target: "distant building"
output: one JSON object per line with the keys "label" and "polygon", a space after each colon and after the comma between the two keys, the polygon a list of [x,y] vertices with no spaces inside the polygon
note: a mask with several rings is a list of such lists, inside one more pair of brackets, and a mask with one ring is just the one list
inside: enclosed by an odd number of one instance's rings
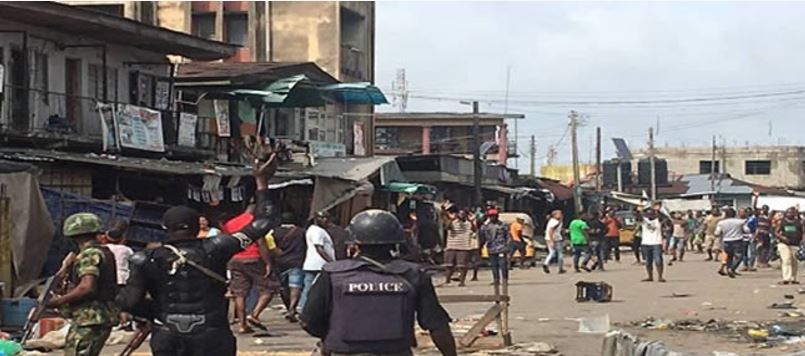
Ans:
{"label": "distant building", "polygon": [[[418,112],[416,113],[377,113],[375,117],[375,153],[381,155],[440,154],[460,155],[472,157],[474,115],[467,113],[436,113]],[[478,115],[482,148],[486,150],[487,161],[496,161],[505,165],[507,158],[516,156],[516,148],[509,145],[506,136],[506,126],[505,119],[508,115],[483,113]],[[498,146],[506,148],[501,151]]]}
{"label": "distant building", "polygon": [[[799,146],[749,146],[745,147],[728,147],[715,149],[715,160],[713,160],[713,148],[709,147],[655,148],[656,157],[666,160],[668,170],[670,175],[709,174],[714,171],[718,173],[725,173],[736,179],[754,184],[775,187],[783,187],[795,189],[805,189],[805,147]],[[645,151],[640,151],[637,158],[642,158],[647,156]]]}
{"label": "distant building", "polygon": [[242,46],[235,55],[227,60],[238,62],[314,62],[334,77],[343,82],[374,82],[375,6],[374,2],[350,1],[148,1],[77,0],[63,2],[68,4],[127,18],[209,39],[235,44]]}
{"label": "distant building", "polygon": [[[563,165],[544,165],[540,167],[540,177],[551,179],[558,181],[562,184],[571,185],[575,183],[574,181],[573,166],[569,164]],[[580,164],[579,166],[580,176],[583,182],[588,179],[585,178],[595,175],[596,169],[595,164]]]}

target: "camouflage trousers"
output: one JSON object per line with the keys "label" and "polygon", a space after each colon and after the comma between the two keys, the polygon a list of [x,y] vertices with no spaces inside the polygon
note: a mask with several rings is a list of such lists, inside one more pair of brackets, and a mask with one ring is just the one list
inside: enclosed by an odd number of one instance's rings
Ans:
{"label": "camouflage trousers", "polygon": [[107,339],[109,338],[113,326],[106,325],[76,326],[72,325],[69,330],[66,338],[66,342],[64,356],[98,356],[103,348]]}

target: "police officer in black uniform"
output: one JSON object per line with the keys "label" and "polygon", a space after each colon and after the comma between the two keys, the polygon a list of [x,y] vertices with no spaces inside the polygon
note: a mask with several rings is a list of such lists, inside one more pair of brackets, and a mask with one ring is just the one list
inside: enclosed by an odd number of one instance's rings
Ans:
{"label": "police officer in black uniform", "polygon": [[321,339],[323,353],[333,356],[346,355],[412,355],[411,349],[415,344],[414,324],[415,318],[423,329],[428,330],[434,343],[444,356],[456,356],[456,346],[449,324],[450,318],[437,299],[431,279],[414,264],[396,258],[398,245],[405,242],[403,229],[395,216],[383,210],[368,210],[355,215],[349,226],[349,244],[357,245],[357,251],[352,258],[326,264],[311,289],[308,301],[303,310],[301,317],[303,328],[310,334]]}
{"label": "police officer in black uniform", "polygon": [[[236,352],[236,341],[228,324],[226,292],[226,263],[233,255],[270,231],[277,211],[267,200],[267,182],[276,170],[277,161],[273,155],[263,164],[259,164],[254,174],[257,186],[255,216],[252,223],[239,232],[229,235],[220,235],[205,239],[197,239],[199,213],[191,208],[180,206],[169,209],[163,216],[163,224],[169,235],[168,240],[158,248],[138,252],[130,258],[130,277],[125,288],[118,297],[119,304],[127,311],[154,320],[154,328],[150,343],[152,354],[158,356],[194,356],[209,355],[234,356]],[[146,295],[150,296],[151,303],[146,302]]]}

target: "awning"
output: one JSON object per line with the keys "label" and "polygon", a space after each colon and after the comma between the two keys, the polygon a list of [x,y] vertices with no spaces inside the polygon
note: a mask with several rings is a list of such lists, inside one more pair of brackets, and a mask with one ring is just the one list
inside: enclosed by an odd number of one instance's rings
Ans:
{"label": "awning", "polygon": [[368,182],[351,182],[337,179],[327,178],[317,178],[314,188],[313,196],[310,209],[311,218],[317,212],[327,211],[351,199],[359,194],[371,194],[374,190],[373,184]]}
{"label": "awning", "polygon": [[382,187],[386,190],[399,193],[416,194],[414,193],[425,194],[436,194],[436,188],[433,186],[425,184],[413,183],[396,182],[392,182]]}
{"label": "awning", "polygon": [[370,83],[364,82],[359,83],[344,83],[329,85],[322,87],[322,90],[333,93],[337,100],[349,104],[366,104],[373,105],[388,104],[388,101],[380,89]]}
{"label": "awning", "polygon": [[238,98],[242,98],[250,101],[258,105],[262,103],[272,107],[317,107],[324,106],[326,102],[321,95],[321,91],[316,87],[309,84],[308,79],[305,75],[297,75],[290,77],[281,79],[271,83],[263,89],[239,89],[233,90],[228,93]]}
{"label": "awning", "polygon": [[388,156],[376,156],[374,157],[330,158],[321,158],[317,160],[315,166],[307,170],[302,172],[313,176],[339,179],[357,182],[366,180],[376,173],[380,172],[380,180],[382,185],[386,185],[392,182],[402,182],[406,181],[405,177],[402,173],[394,157]]}

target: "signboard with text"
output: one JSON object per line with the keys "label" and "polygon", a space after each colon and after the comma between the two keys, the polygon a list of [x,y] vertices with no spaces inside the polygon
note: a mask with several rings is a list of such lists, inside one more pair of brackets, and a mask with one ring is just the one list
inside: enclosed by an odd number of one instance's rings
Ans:
{"label": "signboard with text", "polygon": [[122,147],[155,152],[165,152],[161,114],[159,111],[132,105],[121,105],[120,109],[117,116],[117,122],[119,137],[119,142]]}
{"label": "signboard with text", "polygon": [[196,128],[198,119],[197,115],[191,113],[181,112],[180,117],[178,135],[178,145],[182,146],[191,147],[196,147]]}

